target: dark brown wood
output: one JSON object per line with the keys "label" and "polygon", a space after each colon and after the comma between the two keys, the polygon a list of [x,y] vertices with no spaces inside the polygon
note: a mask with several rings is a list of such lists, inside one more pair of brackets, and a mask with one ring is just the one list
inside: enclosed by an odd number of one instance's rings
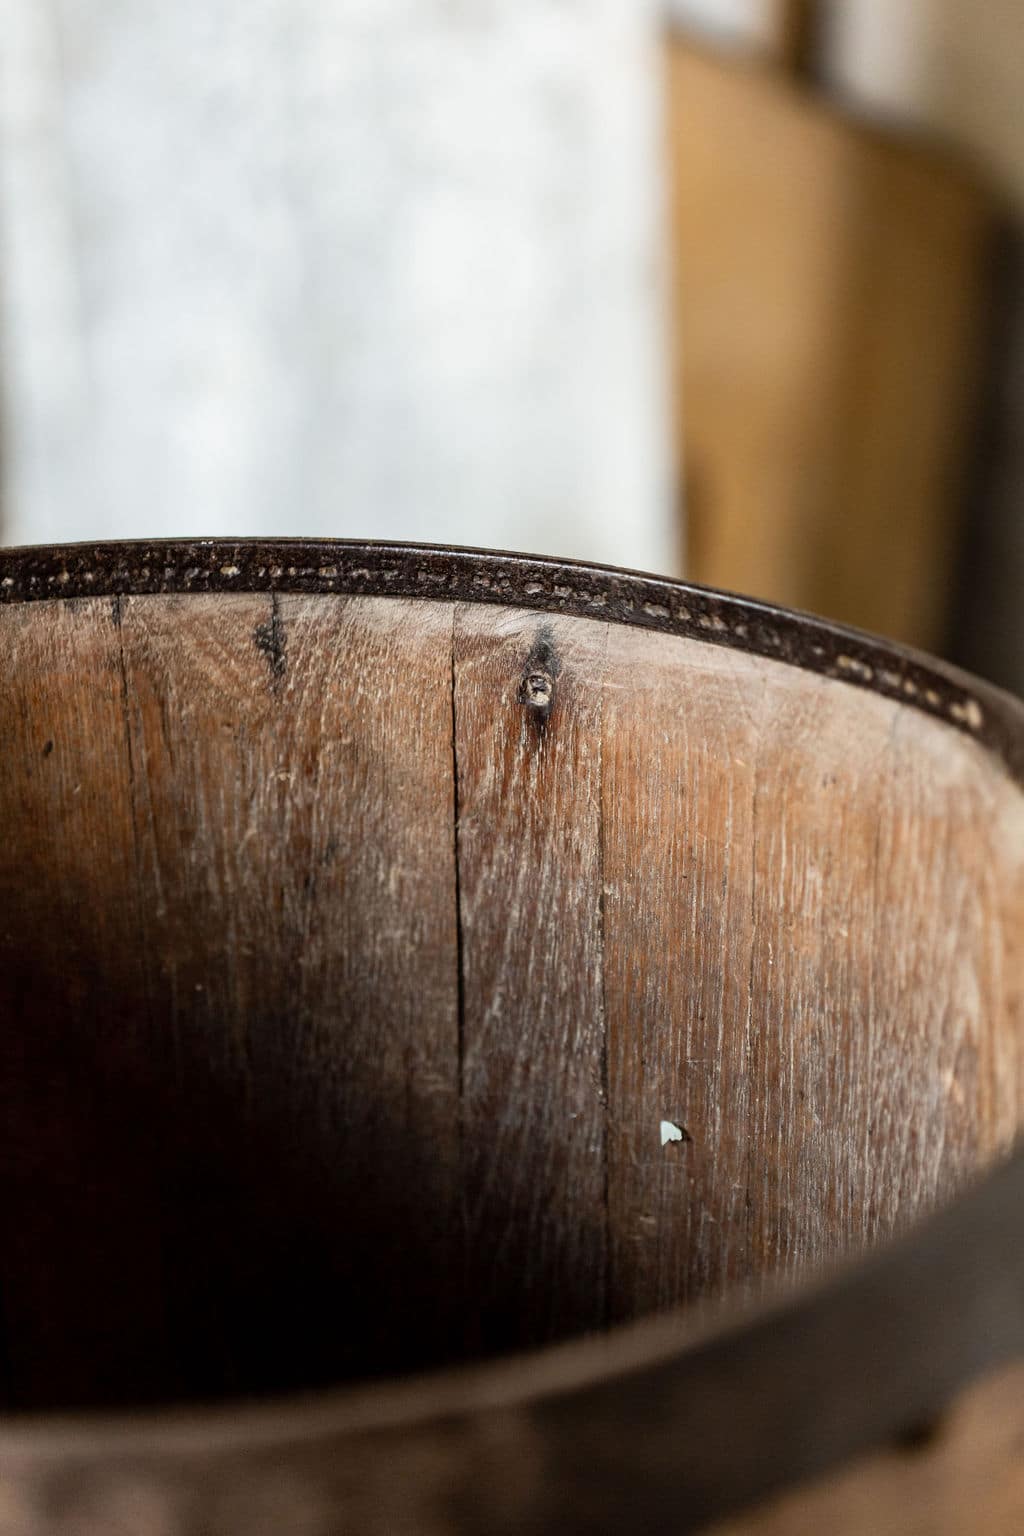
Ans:
{"label": "dark brown wood", "polygon": [[41,625],[26,606],[4,612],[0,773],[0,1200],[8,1228],[0,1249],[0,1403],[26,1405],[51,1403],[53,1386],[63,1401],[122,1400],[134,1393],[141,1371],[159,1379],[161,1393],[177,1386],[176,1364],[163,1327],[165,1270],[160,1227],[142,1218],[155,1193],[145,1105],[151,1084],[144,948],[137,922],[130,758],[127,749],[116,598],[54,605]]}
{"label": "dark brown wood", "polygon": [[[308,1385],[449,1359],[452,1318],[438,1312],[441,1279],[457,1256],[450,1246],[457,1150],[457,992],[449,730],[450,614],[426,604],[415,610],[383,600],[320,600],[250,596],[224,602],[216,597],[125,600],[122,621],[145,953],[152,959],[147,1013],[178,1099],[169,1112],[191,1124],[186,1153],[159,1199],[178,1259],[176,1353],[190,1395]],[[342,1224],[322,1220],[331,1207],[348,1213]],[[191,1099],[199,1082],[205,1095],[201,1114]],[[252,1375],[256,1339],[262,1363]]]}
{"label": "dark brown wood", "polygon": [[[118,593],[140,550],[0,554],[3,740],[0,762],[0,1183],[7,1233],[0,1254],[0,1530],[134,1529],[486,1532],[692,1528],[927,1424],[977,1375],[1024,1352],[1024,1165],[1004,1161],[1024,1119],[1024,795],[1011,772],[1024,743],[1019,707],[922,659],[806,621],[647,578],[498,557],[321,545],[314,579],[274,546],[207,546],[193,571],[189,546],[146,547],[164,592]],[[103,593],[18,602],[64,568]],[[233,1398],[313,1391],[313,1399],[239,1408]],[[482,1364],[410,1383],[390,1378],[468,1360]],[[494,1362],[604,1327],[610,1335]],[[148,1414],[95,1415],[148,1403]]]}
{"label": "dark brown wood", "polygon": [[459,873],[463,965],[462,1136],[467,1213],[468,1329],[478,1351],[538,1345],[605,1323],[606,1221],[605,1100],[601,933],[601,683],[607,637],[606,626],[561,617],[547,621],[516,610],[456,610],[454,661]]}
{"label": "dark brown wood", "polygon": [[[612,1239],[612,1317],[621,1320],[745,1284],[753,1275],[748,1243],[751,1027],[750,958],[754,916],[751,879],[762,670],[719,651],[678,640],[667,647],[641,630],[616,634],[606,704],[604,800],[606,992],[609,1036],[610,1156],[609,1198]],[[684,1139],[661,1145],[661,1121],[677,1124]],[[679,690],[680,648],[692,686]]]}
{"label": "dark brown wood", "polygon": [[[172,1416],[7,1422],[0,1436],[0,1507],[10,1530],[74,1531],[88,1518],[109,1530],[120,1520],[139,1532],[199,1528],[220,1535],[293,1526],[324,1536],[346,1525],[379,1536],[398,1531],[538,1534],[563,1528],[593,1536],[629,1528],[698,1530],[710,1520],[882,1444],[905,1443],[907,1431],[938,1418],[958,1388],[997,1362],[1024,1353],[1024,1258],[1015,1221],[1024,1199],[1024,1158],[1016,1162],[904,1243],[816,1294],[795,1296],[786,1306],[705,1336],[672,1322],[618,1332],[617,1337],[474,1372],[321,1397],[319,1401]],[[905,1527],[914,1517],[898,1500],[876,1513],[875,1529]]]}
{"label": "dark brown wood", "polygon": [[223,540],[142,542],[30,547],[3,551],[0,604],[106,594],[292,592],[404,596],[498,604],[601,619],[681,635],[774,659],[896,698],[967,733],[1001,755],[1016,776],[1024,780],[1024,753],[1014,701],[997,689],[923,653],[842,625],[759,601],[656,576],[546,557],[371,542],[279,539],[241,542]]}
{"label": "dark brown wood", "polygon": [[[614,1314],[623,1317],[775,1278],[799,1276],[890,1235],[934,1205],[1012,1143],[1023,1105],[1018,1086],[1019,1002],[1005,984],[1016,973],[1020,892],[1019,794],[1005,781],[978,774],[975,756],[932,738],[932,727],[885,698],[859,698],[854,716],[844,686],[680,639],[657,641],[635,630],[612,638],[607,669],[604,744],[605,982],[610,1068],[610,1180]],[[680,1124],[686,1139],[666,1148],[658,1144],[661,1119]]]}

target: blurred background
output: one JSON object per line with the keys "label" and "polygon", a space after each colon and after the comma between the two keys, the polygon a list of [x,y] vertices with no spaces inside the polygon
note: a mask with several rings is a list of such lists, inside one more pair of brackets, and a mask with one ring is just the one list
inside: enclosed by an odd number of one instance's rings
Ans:
{"label": "blurred background", "polygon": [[1024,6],[1016,0],[252,0],[0,0],[0,538],[5,544],[116,537],[288,534],[416,539],[553,553],[672,573],[823,613],[939,652],[1024,693]]}

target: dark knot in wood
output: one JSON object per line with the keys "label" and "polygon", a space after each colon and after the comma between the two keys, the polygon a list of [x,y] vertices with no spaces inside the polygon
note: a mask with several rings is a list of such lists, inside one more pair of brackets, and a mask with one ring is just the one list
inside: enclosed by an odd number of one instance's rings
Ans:
{"label": "dark knot in wood", "polygon": [[554,686],[552,677],[542,672],[530,672],[524,680],[522,690],[523,703],[546,714],[550,709]]}
{"label": "dark knot in wood", "polygon": [[533,644],[524,664],[519,692],[520,701],[526,707],[537,726],[542,728],[546,725],[554,703],[555,683],[561,668],[561,663],[554,637],[552,626],[547,622],[538,627],[534,637]]}

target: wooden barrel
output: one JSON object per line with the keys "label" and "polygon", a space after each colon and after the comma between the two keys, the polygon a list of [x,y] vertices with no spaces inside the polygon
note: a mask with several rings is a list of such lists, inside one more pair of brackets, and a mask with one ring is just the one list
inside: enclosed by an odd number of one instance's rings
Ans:
{"label": "wooden barrel", "polygon": [[673,582],[539,559],[378,545],[274,541],[33,549],[0,553],[0,636],[3,646],[0,884],[0,1532],[428,1535],[653,1531],[1008,1532],[1024,1504],[1024,1159],[1011,1153],[1024,1110],[1024,710],[1010,699],[928,659],[822,622]]}

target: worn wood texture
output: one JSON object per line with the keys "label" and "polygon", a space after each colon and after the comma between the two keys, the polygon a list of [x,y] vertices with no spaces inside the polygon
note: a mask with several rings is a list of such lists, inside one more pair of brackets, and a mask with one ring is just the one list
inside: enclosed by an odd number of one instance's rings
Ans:
{"label": "worn wood texture", "polygon": [[[200,1530],[218,1536],[301,1528],[309,1536],[330,1536],[340,1528],[384,1536],[407,1531],[429,1536],[536,1536],[564,1529],[582,1536],[606,1536],[623,1529],[697,1531],[713,1519],[879,1445],[918,1443],[970,1377],[1024,1350],[1024,1256],[1017,1229],[1024,1190],[1024,1158],[1020,1158],[895,1249],[842,1275],[836,1283],[708,1335],[675,1321],[477,1371],[319,1396],[310,1401],[184,1414],[0,1423],[0,1531],[16,1534],[124,1529],[144,1536]],[[894,1483],[870,1530],[914,1520],[913,1485]],[[940,1432],[936,1473],[950,1503],[972,1481],[961,1458],[945,1459]],[[1013,1478],[997,1443],[987,1468],[1006,1485]],[[973,1528],[984,1536],[1006,1536],[1007,1526],[979,1523]]]}
{"label": "worn wood texture", "polygon": [[[3,783],[5,936],[2,1012],[42,1024],[5,1033],[6,1084],[47,1092],[46,1107],[15,1098],[5,1132],[17,1141],[8,1167],[32,1159],[9,1204],[18,1233],[3,1264],[9,1349],[33,1363],[15,1371],[6,1395],[18,1404],[209,1394],[321,1382],[448,1358],[454,1318],[446,1298],[457,1153],[458,1031],[450,733],[450,613],[367,601],[245,598],[145,599],[57,606],[43,625],[13,609],[9,705],[19,733],[5,738]],[[20,1279],[56,1292],[21,1322]],[[39,1119],[66,1165],[43,1176]],[[81,1137],[100,1140],[99,1165],[82,1163]],[[78,1285],[67,1283],[65,1240],[77,1252]],[[91,681],[81,697],[71,689],[73,664]],[[48,1364],[34,1333],[42,1327],[54,1343]],[[83,1307],[101,1314],[83,1327]]]}
{"label": "worn wood texture", "polygon": [[[234,600],[226,624],[216,599],[127,602],[122,621],[147,954],[161,967],[149,1005],[193,1132],[168,1198],[183,1226],[173,1242],[184,1272],[174,1280],[182,1310],[179,1347],[191,1393],[323,1381],[447,1357],[448,1318],[438,1315],[454,1191],[457,1084],[457,999],[448,689],[450,618],[427,605],[410,613],[381,599],[359,603],[245,597]],[[208,1096],[202,1120],[188,1109],[196,1080]],[[261,1337],[263,1383],[244,1365]],[[345,1223],[323,1221],[330,1208],[347,1211]],[[414,1185],[403,1171],[406,1158],[421,1170]]]}
{"label": "worn wood texture", "polygon": [[151,1082],[143,952],[137,923],[130,761],[126,750],[122,674],[115,612],[109,597],[49,607],[43,624],[26,608],[13,609],[2,618],[2,735],[0,779],[0,1200],[8,1225],[0,1251],[0,1403],[52,1402],[52,1388],[67,1402],[132,1397],[142,1372],[174,1388],[177,1369],[164,1332],[164,1258],[160,1227],[144,1217],[157,1195],[145,1164],[146,1120],[140,1102]]}
{"label": "worn wood texture", "polygon": [[[967,1242],[980,1194],[879,1268],[809,1300],[798,1287],[941,1207],[1008,1150],[1024,1119],[1024,796],[1003,762],[961,728],[866,687],[855,652],[838,655],[851,683],[731,648],[680,635],[510,605],[285,592],[121,596],[0,606],[4,735],[0,763],[0,1179],[8,1232],[0,1257],[0,1388],[7,1408],[110,1406],[313,1388],[523,1350],[672,1308],[688,1308],[659,1336],[410,1388],[335,1397],[325,1419],[291,1406],[225,1445],[214,1414],[164,1452],[159,1416],[123,1463],[104,1433],[0,1425],[8,1533],[39,1513],[42,1531],[112,1517],[227,1532],[273,1521],[290,1498],[312,1529],[459,1531],[608,1530],[648,1471],[663,1494],[677,1465],[689,1506],[682,1528],[895,1432],[1024,1341],[1019,1230],[992,1193]],[[685,1317],[729,1317],[782,1286],[791,1302],[705,1347]],[[828,1416],[786,1439],[807,1406],[780,1364],[790,1351],[816,1404],[836,1394]],[[274,1452],[252,1498],[231,1492],[253,1453],[250,1431]],[[726,1492],[724,1425],[734,1421],[751,1441]],[[960,1300],[948,1341],[930,1278],[936,1268]],[[683,1458],[668,1432],[677,1415],[691,1441]],[[865,1390],[843,1381],[861,1352]]]}
{"label": "worn wood texture", "polygon": [[[1024,823],[1014,787],[985,774],[973,750],[955,752],[900,704],[867,696],[851,714],[848,688],[692,642],[656,643],[641,631],[624,631],[610,646],[606,686],[604,771],[605,949],[610,1075],[610,1225],[613,1247],[613,1311],[619,1318],[778,1274],[792,1277],[888,1235],[930,1207],[1012,1142],[1024,1105],[1018,1086],[1022,1014],[1017,989]],[[679,1122],[687,1139],[660,1147],[661,1119]]]}
{"label": "worn wood texture", "polygon": [[463,995],[461,1128],[468,1243],[468,1326],[477,1350],[539,1344],[605,1323],[606,1256],[605,1057],[601,944],[601,747],[602,679],[608,627],[577,619],[545,619],[519,612],[462,607],[456,610],[453,671]]}
{"label": "worn wood texture", "polygon": [[[604,839],[606,1000],[609,1041],[609,1221],[612,1241],[611,1316],[618,1319],[718,1292],[749,1277],[747,1147],[753,1106],[749,1098],[751,1006],[749,964],[754,917],[750,875],[754,809],[752,787],[758,748],[758,668],[698,645],[686,648],[687,687],[678,688],[680,657],[639,631],[623,631],[612,638],[605,708]],[[677,1124],[685,1139],[661,1145],[661,1120]]]}

